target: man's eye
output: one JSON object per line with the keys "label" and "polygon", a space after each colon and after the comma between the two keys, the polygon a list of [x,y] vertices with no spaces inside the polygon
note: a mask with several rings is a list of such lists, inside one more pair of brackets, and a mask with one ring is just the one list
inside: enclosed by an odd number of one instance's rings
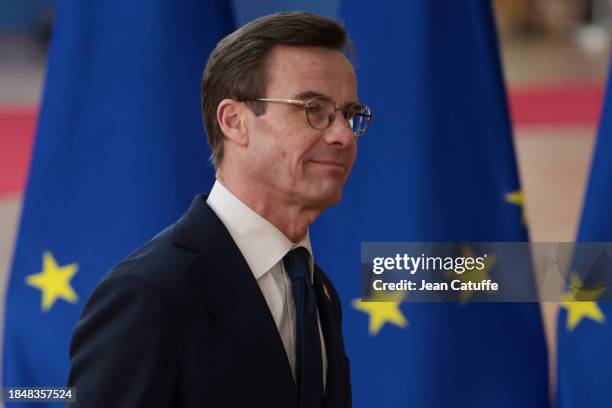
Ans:
{"label": "man's eye", "polygon": [[316,104],[312,104],[307,107],[307,111],[311,113],[316,113],[320,111],[321,109],[322,108],[318,105]]}

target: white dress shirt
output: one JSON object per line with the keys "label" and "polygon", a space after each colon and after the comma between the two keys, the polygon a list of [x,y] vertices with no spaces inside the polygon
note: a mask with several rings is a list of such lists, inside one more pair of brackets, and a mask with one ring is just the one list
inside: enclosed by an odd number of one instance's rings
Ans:
{"label": "white dress shirt", "polygon": [[[298,243],[293,243],[274,225],[246,205],[228,190],[218,179],[214,185],[206,202],[220,219],[227,229],[245,259],[255,278],[271,312],[285,348],[294,378],[296,378],[296,333],[295,326],[296,322],[295,309],[291,282],[284,269],[282,259],[291,250],[301,246],[307,249],[310,255],[310,273],[312,282],[314,270],[314,259],[308,231],[305,237]],[[323,379],[324,387],[326,382],[327,362],[326,351],[319,318],[319,329],[321,340]]]}

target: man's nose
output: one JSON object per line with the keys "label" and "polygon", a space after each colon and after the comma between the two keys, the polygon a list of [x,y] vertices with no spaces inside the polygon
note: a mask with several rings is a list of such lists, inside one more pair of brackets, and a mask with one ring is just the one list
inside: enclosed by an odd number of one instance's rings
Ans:
{"label": "man's nose", "polygon": [[329,144],[333,144],[337,145],[343,148],[347,147],[355,143],[355,138],[354,134],[350,125],[341,112],[337,112],[333,121],[330,127],[326,130],[325,135],[325,141]]}

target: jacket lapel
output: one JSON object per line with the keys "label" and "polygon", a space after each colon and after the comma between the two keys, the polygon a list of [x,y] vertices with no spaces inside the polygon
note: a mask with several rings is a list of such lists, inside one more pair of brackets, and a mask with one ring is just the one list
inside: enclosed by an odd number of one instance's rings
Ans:
{"label": "jacket lapel", "polygon": [[194,201],[190,209],[176,224],[174,238],[175,244],[189,247],[199,251],[198,255],[189,269],[194,282],[228,342],[243,361],[244,366],[256,370],[266,369],[266,384],[274,384],[270,391],[275,394],[272,398],[289,407],[297,404],[297,394],[291,370],[284,346],[272,315],[255,279],[245,260],[223,224],[206,203],[206,197],[200,194]]}
{"label": "jacket lapel", "polygon": [[327,380],[326,384],[325,403],[325,407],[340,407],[349,406],[350,396],[347,392],[350,394],[348,371],[341,331],[341,318],[339,314],[339,300],[330,285],[326,283],[323,273],[319,267],[315,265],[314,282],[315,289],[317,296],[317,305],[323,331],[328,363]]}

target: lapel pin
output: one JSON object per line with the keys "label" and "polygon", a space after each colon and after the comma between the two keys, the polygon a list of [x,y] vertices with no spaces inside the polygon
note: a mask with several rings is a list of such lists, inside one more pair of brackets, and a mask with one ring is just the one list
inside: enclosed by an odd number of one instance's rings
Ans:
{"label": "lapel pin", "polygon": [[323,290],[326,297],[327,297],[328,301],[331,301],[331,297],[327,287],[324,283],[322,286],[323,286]]}

